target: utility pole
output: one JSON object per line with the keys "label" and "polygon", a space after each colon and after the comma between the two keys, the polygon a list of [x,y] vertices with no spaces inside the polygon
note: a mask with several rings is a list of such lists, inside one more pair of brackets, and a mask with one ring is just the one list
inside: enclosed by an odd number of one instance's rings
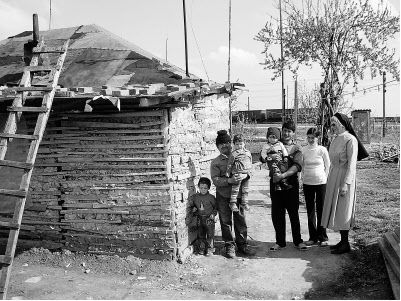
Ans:
{"label": "utility pole", "polygon": [[[297,124],[298,120],[298,96],[297,85],[298,87],[297,81],[297,77],[295,78],[294,97],[294,113],[293,118],[296,128],[298,128]],[[295,134],[296,136],[296,133]]]}
{"label": "utility pole", "polygon": [[282,15],[281,4],[281,0],[279,1],[280,19],[280,37],[281,55],[281,64],[282,72],[281,70],[282,80],[282,122],[286,121],[285,120],[285,97],[284,78],[284,71],[283,66],[284,68],[283,52],[282,33]]}
{"label": "utility pole", "polygon": [[187,37],[186,19],[186,17],[185,0],[183,0],[183,10],[184,22],[184,26],[185,44],[185,57],[186,71],[186,75],[189,79],[188,64],[188,54]]}
{"label": "utility pole", "polygon": [[230,130],[230,134],[232,134],[232,86],[230,82],[230,62],[231,42],[231,0],[229,0],[229,32],[228,51],[228,77],[227,84],[230,85],[229,94],[229,118]]}
{"label": "utility pole", "polygon": [[51,28],[51,13],[52,15],[51,9],[52,11],[51,4],[51,0],[50,1],[50,8],[49,23],[49,31]]}
{"label": "utility pole", "polygon": [[385,136],[386,127],[385,116],[385,102],[386,84],[386,73],[384,70],[383,75],[383,117],[382,134],[383,139]]}
{"label": "utility pole", "polygon": [[165,48],[165,59],[167,62],[168,58],[168,54],[167,56],[168,52],[168,38],[166,38],[166,40],[165,45],[166,43]]}

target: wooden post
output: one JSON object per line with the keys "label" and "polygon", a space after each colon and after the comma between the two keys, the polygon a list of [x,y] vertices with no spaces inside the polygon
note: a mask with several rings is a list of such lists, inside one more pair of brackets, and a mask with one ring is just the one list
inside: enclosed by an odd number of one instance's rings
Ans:
{"label": "wooden post", "polygon": [[183,0],[183,9],[184,23],[184,27],[185,45],[185,57],[186,71],[186,75],[189,79],[188,62],[188,54],[187,37],[186,20],[185,0]]}
{"label": "wooden post", "polygon": [[[298,118],[298,101],[297,84],[297,76],[295,80],[295,85],[294,90],[295,88],[294,95],[294,116],[293,118],[296,128],[298,128],[297,124]],[[296,134],[295,132],[295,136],[296,138]]]}
{"label": "wooden post", "polygon": [[386,73],[384,70],[383,75],[383,117],[382,132],[382,136],[384,139],[385,135],[386,126],[385,117],[385,100],[386,84]]}
{"label": "wooden post", "polygon": [[37,14],[33,14],[33,40],[34,42],[38,42],[39,40],[39,29],[38,16]]}

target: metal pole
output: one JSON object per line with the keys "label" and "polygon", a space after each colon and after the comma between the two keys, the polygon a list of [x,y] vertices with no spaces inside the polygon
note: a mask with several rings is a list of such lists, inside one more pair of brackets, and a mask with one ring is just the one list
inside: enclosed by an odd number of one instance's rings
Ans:
{"label": "metal pole", "polygon": [[383,124],[382,133],[383,139],[385,136],[385,129],[386,125],[385,118],[385,101],[386,85],[386,73],[384,70],[383,75]]}
{"label": "metal pole", "polygon": [[281,4],[281,0],[279,1],[280,19],[280,37],[281,55],[281,64],[282,72],[281,70],[282,80],[282,122],[286,121],[285,120],[285,98],[284,79],[284,72],[283,68],[284,64],[283,55],[282,33],[282,17]]}
{"label": "metal pole", "polygon": [[294,91],[295,89],[294,96],[294,115],[293,119],[296,127],[297,129],[298,115],[298,96],[297,85],[298,87],[297,80],[297,76],[295,79],[295,84]]}
{"label": "metal pole", "polygon": [[51,28],[51,12],[52,14],[51,9],[51,0],[50,1],[50,9],[49,22],[49,31]]}
{"label": "metal pole", "polygon": [[248,98],[248,116],[249,114],[250,108],[249,95]]}
{"label": "metal pole", "polygon": [[231,0],[229,0],[229,30],[228,57],[228,84],[230,84],[229,103],[229,116],[230,130],[230,134],[232,134],[232,87],[230,81],[230,61],[231,43]]}
{"label": "metal pole", "polygon": [[186,72],[186,76],[189,77],[188,64],[188,54],[187,37],[186,20],[185,0],[183,0],[183,10],[184,22],[184,26],[185,44],[185,56]]}
{"label": "metal pole", "polygon": [[167,56],[168,46],[168,38],[166,38],[166,45],[165,49],[166,47],[165,52],[166,62],[168,59],[168,54]]}

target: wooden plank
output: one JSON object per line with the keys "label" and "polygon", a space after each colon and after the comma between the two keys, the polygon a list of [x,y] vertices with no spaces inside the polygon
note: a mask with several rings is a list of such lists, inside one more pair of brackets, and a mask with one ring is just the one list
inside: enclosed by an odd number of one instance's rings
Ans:
{"label": "wooden plank", "polygon": [[11,256],[1,255],[0,256],[0,262],[1,264],[10,265],[12,262],[12,258]]}
{"label": "wooden plank", "polygon": [[[151,178],[143,179],[140,180],[134,179],[130,181],[112,180],[100,180],[98,181],[94,180],[90,180],[90,184],[93,185],[132,185],[142,183],[149,181],[168,181],[167,177],[163,178],[155,177]],[[66,184],[79,181],[79,179],[77,180],[71,180],[61,181],[58,183],[62,184]],[[122,186],[112,186],[116,188],[121,187]],[[80,178],[80,175],[76,177]]]}
{"label": "wooden plank", "polygon": [[39,138],[39,136],[37,135],[32,135],[16,134],[12,134],[0,133],[0,137],[3,138],[10,138],[21,139],[34,140],[38,140]]}
{"label": "wooden plank", "polygon": [[398,263],[394,253],[392,252],[391,248],[385,241],[385,239],[379,237],[378,242],[383,255],[386,259],[391,267],[391,268],[396,275],[399,282],[400,270],[400,263],[398,259]]}
{"label": "wooden plank", "polygon": [[60,221],[64,224],[73,223],[96,223],[103,224],[101,223],[112,224],[121,224],[121,220],[104,220],[92,219],[88,219],[70,220],[63,219]]}
{"label": "wooden plank", "polygon": [[384,237],[387,242],[395,252],[397,255],[399,259],[400,257],[400,248],[399,243],[397,243],[392,234],[388,232],[384,234]]}
{"label": "wooden plank", "polygon": [[[123,134],[138,134],[155,133],[159,133],[162,131],[158,129],[150,129],[148,130],[91,130],[85,131],[84,135],[85,134],[89,135],[90,134],[114,134],[118,135]],[[65,131],[64,130],[62,134],[46,134],[45,138],[53,138],[64,139],[67,137],[79,137],[83,134],[82,130],[81,130],[76,132],[74,131]]]}
{"label": "wooden plank", "polygon": [[10,221],[5,221],[0,220],[0,227],[9,229],[13,229],[15,230],[20,229],[20,224]]}
{"label": "wooden plank", "polygon": [[65,46],[51,47],[42,47],[36,46],[38,47],[34,47],[32,51],[33,54],[52,53],[57,53],[61,54],[65,52],[66,52],[66,50]]}
{"label": "wooden plank", "polygon": [[41,65],[43,66],[28,66],[24,68],[24,71],[33,72],[51,72],[55,70],[55,68],[51,66],[45,66]]}
{"label": "wooden plank", "polygon": [[20,106],[20,107],[13,106],[9,106],[8,108],[7,106],[7,111],[12,112],[30,112],[35,113],[33,112],[40,113],[45,113],[49,111],[49,108],[43,107],[24,107]]}
{"label": "wooden plank", "polygon": [[0,189],[0,195],[6,195],[10,196],[23,197],[23,199],[26,195],[26,191],[22,190],[14,190],[4,189]]}
{"label": "wooden plank", "polygon": [[59,191],[30,191],[30,194],[33,195],[61,195],[61,192]]}
{"label": "wooden plank", "polygon": [[156,157],[154,158],[130,158],[126,157],[120,158],[110,158],[106,157],[102,158],[95,158],[75,157],[59,157],[58,161],[61,162],[66,163],[83,162],[87,163],[87,162],[91,163],[92,162],[151,162],[160,161],[165,162],[168,160],[165,158]]}
{"label": "wooden plank", "polygon": [[399,242],[400,232],[400,227],[398,226],[396,227],[394,232],[397,237],[398,237],[398,241],[396,242]]}
{"label": "wooden plank", "polygon": [[144,111],[140,111],[136,110],[138,111],[119,113],[103,114],[81,113],[63,113],[59,114],[62,116],[69,117],[74,117],[95,118],[101,118],[132,117],[142,117],[144,116],[159,117],[163,116],[163,111],[159,110],[155,110],[151,111],[150,110]]}
{"label": "wooden plank", "polygon": [[23,92],[31,92],[35,91],[42,92],[42,91],[47,92],[52,91],[53,88],[51,87],[36,87],[31,86],[27,87],[18,87],[3,89],[2,91],[3,93],[7,93],[18,92],[16,93]]}
{"label": "wooden plank", "polygon": [[[138,149],[159,148],[164,148],[164,144],[135,144],[123,145],[103,144],[88,144],[84,145],[69,145],[64,148],[71,149],[69,148],[82,149]],[[59,148],[54,149],[54,151],[60,151],[63,149],[60,145]],[[50,144],[50,143],[46,143],[46,141],[42,141],[40,145],[46,144]],[[51,143],[53,144],[65,144],[64,140],[62,143]]]}
{"label": "wooden plank", "polygon": [[61,137],[58,139],[63,140],[59,142],[65,143],[66,140],[71,141],[75,143],[79,143],[81,141],[124,141],[145,140],[152,140],[163,139],[163,135],[152,135],[144,136],[146,135],[128,136],[119,136],[117,137],[113,135],[113,136],[104,137],[102,136],[99,137],[79,136],[74,137],[74,139],[70,139],[70,137],[66,137],[66,139],[65,139]]}
{"label": "wooden plank", "polygon": [[63,214],[119,214],[126,215],[130,214],[130,212],[125,210],[118,210],[98,209],[73,209],[71,210],[61,210],[60,213]]}
{"label": "wooden plank", "polygon": [[113,169],[162,169],[166,168],[166,165],[162,164],[156,165],[129,165],[125,164],[105,165],[90,163],[84,165],[86,166],[76,166],[72,163],[60,163],[54,162],[56,163],[49,163],[35,164],[35,167],[55,167],[59,166],[69,168],[65,170],[78,170],[91,168],[94,169],[106,169],[104,170]]}
{"label": "wooden plank", "polygon": [[9,160],[0,160],[0,166],[4,166],[16,168],[23,169],[29,169],[33,168],[33,164],[29,163],[13,161]]}

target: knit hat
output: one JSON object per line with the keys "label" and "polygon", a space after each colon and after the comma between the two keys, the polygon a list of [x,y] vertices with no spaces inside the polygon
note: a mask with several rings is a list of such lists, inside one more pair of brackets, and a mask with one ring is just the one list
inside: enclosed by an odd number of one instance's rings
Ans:
{"label": "knit hat", "polygon": [[231,138],[228,134],[226,130],[219,130],[217,133],[218,135],[216,139],[216,145],[218,145],[224,143],[229,143],[231,142]]}
{"label": "knit hat", "polygon": [[266,138],[267,138],[271,135],[275,135],[280,141],[281,137],[281,133],[279,128],[275,127],[269,127],[267,131]]}

